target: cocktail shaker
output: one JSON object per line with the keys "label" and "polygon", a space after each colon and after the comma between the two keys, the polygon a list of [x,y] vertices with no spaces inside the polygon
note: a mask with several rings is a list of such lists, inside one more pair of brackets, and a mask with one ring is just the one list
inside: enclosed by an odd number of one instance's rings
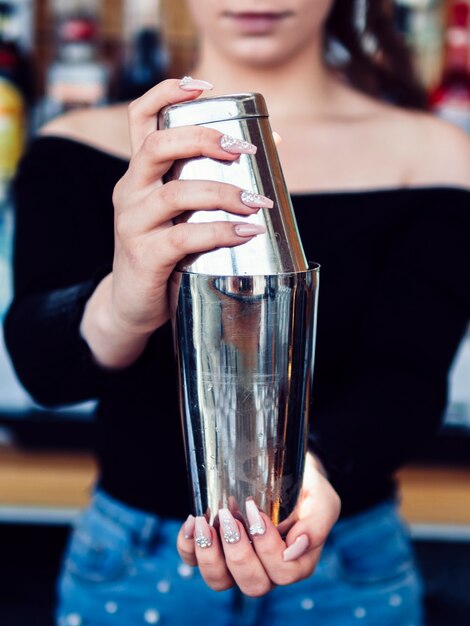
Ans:
{"label": "cocktail shaker", "polygon": [[229,163],[203,157],[176,161],[164,180],[193,179],[229,182],[243,189],[267,196],[274,201],[274,207],[244,219],[221,211],[197,211],[183,215],[182,219],[192,222],[230,221],[260,223],[266,227],[266,232],[237,247],[219,249],[183,260],[172,275],[170,294],[176,358],[178,365],[180,405],[194,515],[205,515],[210,523],[215,521],[219,508],[229,508],[235,516],[245,521],[245,501],[250,497],[278,525],[289,517],[299,497],[305,457],[315,338],[319,265],[309,266],[305,258],[270,127],[265,101],[261,95],[248,93],[198,100],[167,107],[159,113],[159,129],[198,124],[214,128],[227,135],[255,144],[258,149],[256,155],[243,154],[234,162]]}

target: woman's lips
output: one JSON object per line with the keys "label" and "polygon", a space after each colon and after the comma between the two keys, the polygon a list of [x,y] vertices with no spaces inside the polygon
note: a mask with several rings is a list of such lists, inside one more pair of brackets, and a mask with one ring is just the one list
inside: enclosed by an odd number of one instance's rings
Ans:
{"label": "woman's lips", "polygon": [[287,11],[280,13],[254,13],[249,12],[235,13],[227,13],[224,15],[234,22],[242,32],[249,34],[263,34],[268,33],[281,21],[287,17],[292,13]]}

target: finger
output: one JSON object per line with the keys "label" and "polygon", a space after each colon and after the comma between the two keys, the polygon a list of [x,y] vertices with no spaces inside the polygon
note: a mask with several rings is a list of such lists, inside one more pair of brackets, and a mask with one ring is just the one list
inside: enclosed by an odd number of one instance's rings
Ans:
{"label": "finger", "polygon": [[147,241],[150,247],[151,254],[155,255],[155,250],[159,250],[161,265],[173,268],[176,263],[188,255],[201,253],[224,247],[232,247],[246,243],[255,236],[265,234],[265,227],[249,222],[212,222],[198,224],[182,223],[175,225],[148,237]]}
{"label": "finger", "polygon": [[282,140],[282,138],[280,134],[273,130],[272,135],[276,146],[278,146],[281,144]]}
{"label": "finger", "polygon": [[182,81],[174,79],[169,79],[159,83],[139,98],[130,103],[128,111],[131,146],[133,155],[140,148],[147,135],[156,130],[157,126],[157,114],[165,106],[195,99],[201,94],[203,90],[213,88],[210,84],[200,80],[198,85],[199,89],[188,91],[188,85],[182,85]]}
{"label": "finger", "polygon": [[[252,192],[241,189],[230,184],[207,181],[176,181],[171,181],[151,192],[140,206],[129,212],[129,227],[135,232],[147,232],[151,229],[174,218],[183,212],[201,210],[214,210],[221,209],[233,214],[247,216],[256,214],[260,208],[272,208],[274,202],[268,198]],[[198,222],[207,219],[203,214]]]}
{"label": "finger", "polygon": [[339,516],[339,506],[336,502],[337,496],[333,491],[329,497],[330,502],[320,498],[316,500],[311,497],[306,498],[301,509],[303,514],[289,531],[285,539],[287,547],[283,556],[284,561],[302,560],[304,555],[311,558],[311,563],[314,567],[324,544]]}
{"label": "finger", "polygon": [[312,573],[319,556],[313,550],[307,551],[295,559],[285,561],[284,552],[288,546],[282,539],[278,531],[267,515],[257,509],[254,501],[250,499],[247,503],[246,511],[250,526],[250,533],[255,551],[267,574],[272,582],[278,585],[288,585],[307,577]]}
{"label": "finger", "polygon": [[217,531],[207,523],[206,518],[202,517],[196,517],[194,534],[195,552],[200,572],[205,581],[209,587],[216,591],[222,591],[230,588],[234,586],[234,581],[226,565],[224,554],[221,547]]}
{"label": "finger", "polygon": [[186,564],[193,566],[197,566],[197,559],[195,553],[194,535],[195,519],[192,515],[189,515],[186,521],[182,526],[177,537],[177,549],[181,557]]}
{"label": "finger", "polygon": [[259,597],[269,592],[272,588],[272,584],[254,550],[242,524],[234,518],[229,509],[220,509],[219,517],[221,541],[228,569],[239,588],[245,594],[252,597]]}
{"label": "finger", "polygon": [[340,499],[325,476],[312,463],[311,455],[308,455],[305,467],[304,480],[309,485],[309,489],[303,491],[296,506],[297,520],[286,536],[286,545],[291,546],[301,534],[306,534],[309,539],[309,543],[311,547],[321,546],[326,540],[339,516],[341,507]]}
{"label": "finger", "polygon": [[[300,520],[294,525],[288,533],[285,539],[287,549],[286,551],[290,558],[296,558],[309,550],[323,546],[335,521],[327,521],[320,519],[320,514],[315,515]],[[301,546],[305,546],[304,550],[300,551]]]}
{"label": "finger", "polygon": [[175,160],[203,156],[219,160],[234,161],[242,154],[256,154],[256,148],[253,144],[225,135],[219,131],[201,126],[186,126],[159,131],[148,133],[141,147],[130,162],[129,170],[133,180],[140,185],[150,184],[161,178],[168,170]]}

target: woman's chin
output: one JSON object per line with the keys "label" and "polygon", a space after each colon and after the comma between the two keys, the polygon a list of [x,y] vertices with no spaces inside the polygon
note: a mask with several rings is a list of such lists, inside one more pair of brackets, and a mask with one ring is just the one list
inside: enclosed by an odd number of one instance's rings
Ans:
{"label": "woman's chin", "polygon": [[253,69],[259,68],[264,70],[277,68],[288,62],[295,54],[294,50],[288,52],[285,46],[278,45],[272,41],[248,41],[246,40],[238,43],[230,52],[233,61],[240,63],[242,65],[246,65]]}

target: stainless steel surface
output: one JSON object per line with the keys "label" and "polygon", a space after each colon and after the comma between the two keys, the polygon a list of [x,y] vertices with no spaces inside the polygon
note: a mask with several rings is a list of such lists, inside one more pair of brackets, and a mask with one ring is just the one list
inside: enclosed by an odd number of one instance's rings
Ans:
{"label": "stainless steel surface", "polygon": [[255,144],[258,149],[256,156],[243,154],[235,162],[229,163],[201,157],[175,163],[164,179],[198,179],[232,183],[240,188],[267,196],[274,201],[274,207],[249,217],[234,216],[221,210],[189,212],[180,218],[191,222],[242,221],[264,224],[267,232],[238,247],[220,249],[185,259],[173,274],[171,300],[179,378],[180,401],[187,458],[194,503],[194,513],[214,522],[219,508],[229,507],[240,519],[244,519],[246,498],[252,497],[277,525],[286,521],[298,498],[303,470],[313,358],[319,267],[309,269],[301,244],[289,195],[284,181],[263,98],[260,94],[240,94],[232,96],[198,100],[168,107],[159,115],[159,129],[200,123],[228,135]]}
{"label": "stainless steel surface", "polygon": [[252,497],[277,525],[288,518],[298,498],[303,470],[312,374],[319,267],[315,266],[308,271],[275,275],[239,276],[211,276],[178,271],[173,274],[171,296],[179,375],[180,400],[187,457],[195,514],[204,515],[212,523],[220,507],[229,507],[240,519],[244,518],[246,498]]}
{"label": "stainless steel surface", "polygon": [[261,94],[247,93],[242,93],[211,98],[201,98],[194,101],[167,106],[161,110],[158,125],[160,129],[184,126],[189,124],[202,125],[222,121],[255,117],[269,117],[265,101]]}
{"label": "stainless steel surface", "polygon": [[253,143],[258,149],[256,156],[243,154],[235,162],[229,163],[203,157],[177,161],[165,177],[165,181],[174,179],[191,180],[210,180],[234,184],[240,188],[267,196],[274,201],[274,209],[263,209],[256,215],[248,217],[233,215],[221,210],[189,212],[180,218],[190,222],[230,221],[256,223],[265,225],[267,232],[238,247],[220,249],[203,254],[196,258],[185,259],[179,266],[180,270],[212,275],[228,276],[233,275],[275,274],[287,272],[307,271],[308,265],[301,244],[290,198],[284,180],[263,97],[259,94],[237,94],[173,105],[162,110],[159,116],[158,128],[169,128],[186,125],[199,124],[216,129],[225,134]]}

